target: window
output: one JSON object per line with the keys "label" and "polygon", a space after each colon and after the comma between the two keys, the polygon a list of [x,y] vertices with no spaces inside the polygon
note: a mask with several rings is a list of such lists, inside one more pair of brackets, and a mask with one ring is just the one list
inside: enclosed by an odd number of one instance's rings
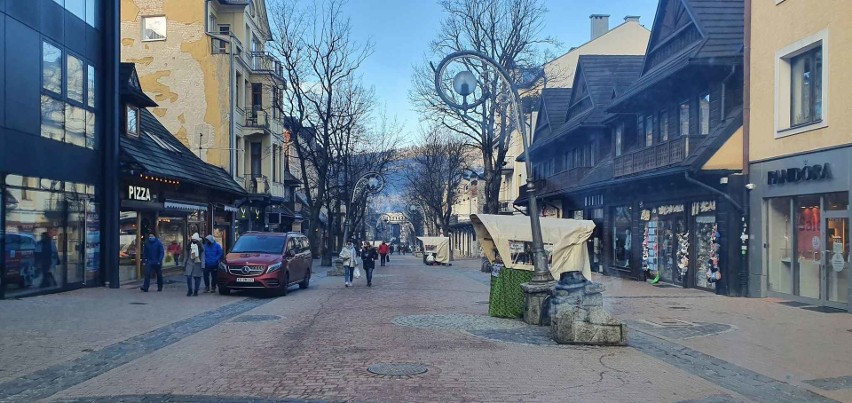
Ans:
{"label": "window", "polygon": [[64,137],[65,121],[64,104],[61,100],[57,100],[47,95],[41,95],[41,133],[43,137],[49,138],[54,140],[63,141]]}
{"label": "window", "polygon": [[69,104],[65,104],[65,142],[82,147],[86,147],[86,111],[82,108],[74,106]]}
{"label": "window", "polygon": [[142,41],[158,41],[166,39],[167,31],[167,22],[165,16],[156,16],[152,17],[142,17]]}
{"label": "window", "polygon": [[95,107],[96,90],[96,86],[95,82],[96,78],[94,66],[88,66],[87,83],[87,103],[88,107],[93,108]]}
{"label": "window", "polygon": [[688,135],[690,130],[690,107],[688,101],[684,101],[684,102],[680,104],[679,111],[679,134],[682,136]]}
{"label": "window", "polygon": [[709,92],[702,94],[699,98],[699,134],[704,135],[709,134],[710,128],[710,96]]}
{"label": "window", "polygon": [[139,133],[139,109],[136,107],[128,105],[126,109],[126,133],[131,136],[135,136],[138,137]]}
{"label": "window", "polygon": [[616,127],[614,136],[615,138],[615,155],[618,156],[622,155],[623,151],[623,144],[624,122],[619,122]]}
{"label": "window", "polygon": [[236,73],[236,104],[237,108],[242,110],[244,101],[243,92],[243,81],[241,73]]}
{"label": "window", "polygon": [[83,63],[76,57],[69,55],[68,54],[66,62],[67,67],[66,72],[67,77],[66,84],[66,92],[68,99],[82,103],[84,102],[84,86],[86,79],[84,76],[85,72]]}
{"label": "window", "polygon": [[805,125],[820,121],[822,114],[822,47],[817,47],[790,59],[791,71],[791,126]]}
{"label": "window", "polygon": [[654,119],[653,115],[647,115],[645,118],[645,146],[648,147],[652,146],[654,142]]}
{"label": "window", "polygon": [[62,94],[62,52],[59,48],[48,42],[43,42],[42,71],[42,88],[57,94]]}
{"label": "window", "polygon": [[644,144],[645,142],[644,135],[645,137],[645,123],[644,116],[639,115],[637,122],[637,131],[636,133],[639,140],[638,139],[638,144]]}
{"label": "window", "polygon": [[612,265],[618,267],[629,268],[630,262],[632,238],[631,234],[632,216],[632,208],[625,206],[623,207],[615,207],[613,210],[613,218],[612,255]]}
{"label": "window", "polygon": [[669,115],[668,111],[661,111],[659,115],[660,135],[660,141],[663,142],[667,141],[669,138]]}
{"label": "window", "polygon": [[[226,37],[226,38],[230,36],[230,24],[219,24],[218,29],[219,35]],[[218,49],[221,54],[226,52],[227,41],[218,40]]]}

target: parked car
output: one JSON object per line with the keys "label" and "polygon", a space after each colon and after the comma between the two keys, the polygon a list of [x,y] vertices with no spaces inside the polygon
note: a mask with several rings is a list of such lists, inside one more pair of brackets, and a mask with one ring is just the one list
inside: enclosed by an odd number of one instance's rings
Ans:
{"label": "parked car", "polygon": [[35,259],[36,241],[34,237],[30,235],[24,234],[6,233],[5,238],[6,272],[6,277],[3,283],[16,284],[21,288],[32,287],[36,274]]}
{"label": "parked car", "polygon": [[235,289],[266,289],[271,290],[282,296],[286,294],[290,286],[297,283],[302,290],[309,287],[312,259],[309,240],[303,234],[294,232],[283,233],[250,232],[242,234],[226,257],[224,262],[220,263],[217,279],[220,294],[226,295]]}

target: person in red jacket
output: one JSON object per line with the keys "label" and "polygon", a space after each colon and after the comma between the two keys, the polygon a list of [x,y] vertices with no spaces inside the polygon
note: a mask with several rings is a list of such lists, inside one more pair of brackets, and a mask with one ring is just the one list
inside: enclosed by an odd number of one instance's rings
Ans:
{"label": "person in red jacket", "polygon": [[389,246],[383,241],[379,247],[378,252],[380,256],[380,264],[381,266],[385,266],[386,261],[388,260]]}

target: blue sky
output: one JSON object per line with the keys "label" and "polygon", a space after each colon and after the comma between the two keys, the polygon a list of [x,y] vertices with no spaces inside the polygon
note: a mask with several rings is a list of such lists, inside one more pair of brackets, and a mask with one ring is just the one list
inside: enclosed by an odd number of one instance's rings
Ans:
{"label": "blue sky", "polygon": [[[379,101],[392,117],[396,115],[405,126],[407,134],[417,133],[418,114],[412,110],[408,100],[408,92],[410,85],[413,65],[421,61],[423,55],[428,49],[428,44],[436,35],[443,15],[437,0],[349,0],[346,6],[346,13],[351,17],[354,33],[361,44],[369,39],[374,42],[374,52],[364,65],[362,72],[365,83],[375,88]],[[610,14],[610,28],[620,23],[626,15],[641,15],[641,23],[650,29],[658,0],[544,0],[548,12],[544,22],[543,35],[554,37],[562,43],[562,48],[556,50],[554,54],[560,54],[572,47],[588,41],[590,35],[589,14]]]}

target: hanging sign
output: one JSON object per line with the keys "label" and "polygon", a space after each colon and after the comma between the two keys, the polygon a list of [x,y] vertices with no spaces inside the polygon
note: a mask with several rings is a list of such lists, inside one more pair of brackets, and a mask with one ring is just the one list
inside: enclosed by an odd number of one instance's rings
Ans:
{"label": "hanging sign", "polygon": [[790,168],[772,171],[767,172],[767,185],[779,185],[787,183],[797,183],[803,181],[815,181],[828,179],[832,179],[829,162],[821,165],[806,165],[800,168]]}
{"label": "hanging sign", "polygon": [[846,262],[845,261],[842,254],[838,253],[834,253],[832,257],[831,262],[832,269],[836,272],[841,272],[845,267]]}
{"label": "hanging sign", "polygon": [[149,188],[140,186],[136,186],[130,185],[128,188],[128,200],[147,201],[151,201],[151,193]]}

